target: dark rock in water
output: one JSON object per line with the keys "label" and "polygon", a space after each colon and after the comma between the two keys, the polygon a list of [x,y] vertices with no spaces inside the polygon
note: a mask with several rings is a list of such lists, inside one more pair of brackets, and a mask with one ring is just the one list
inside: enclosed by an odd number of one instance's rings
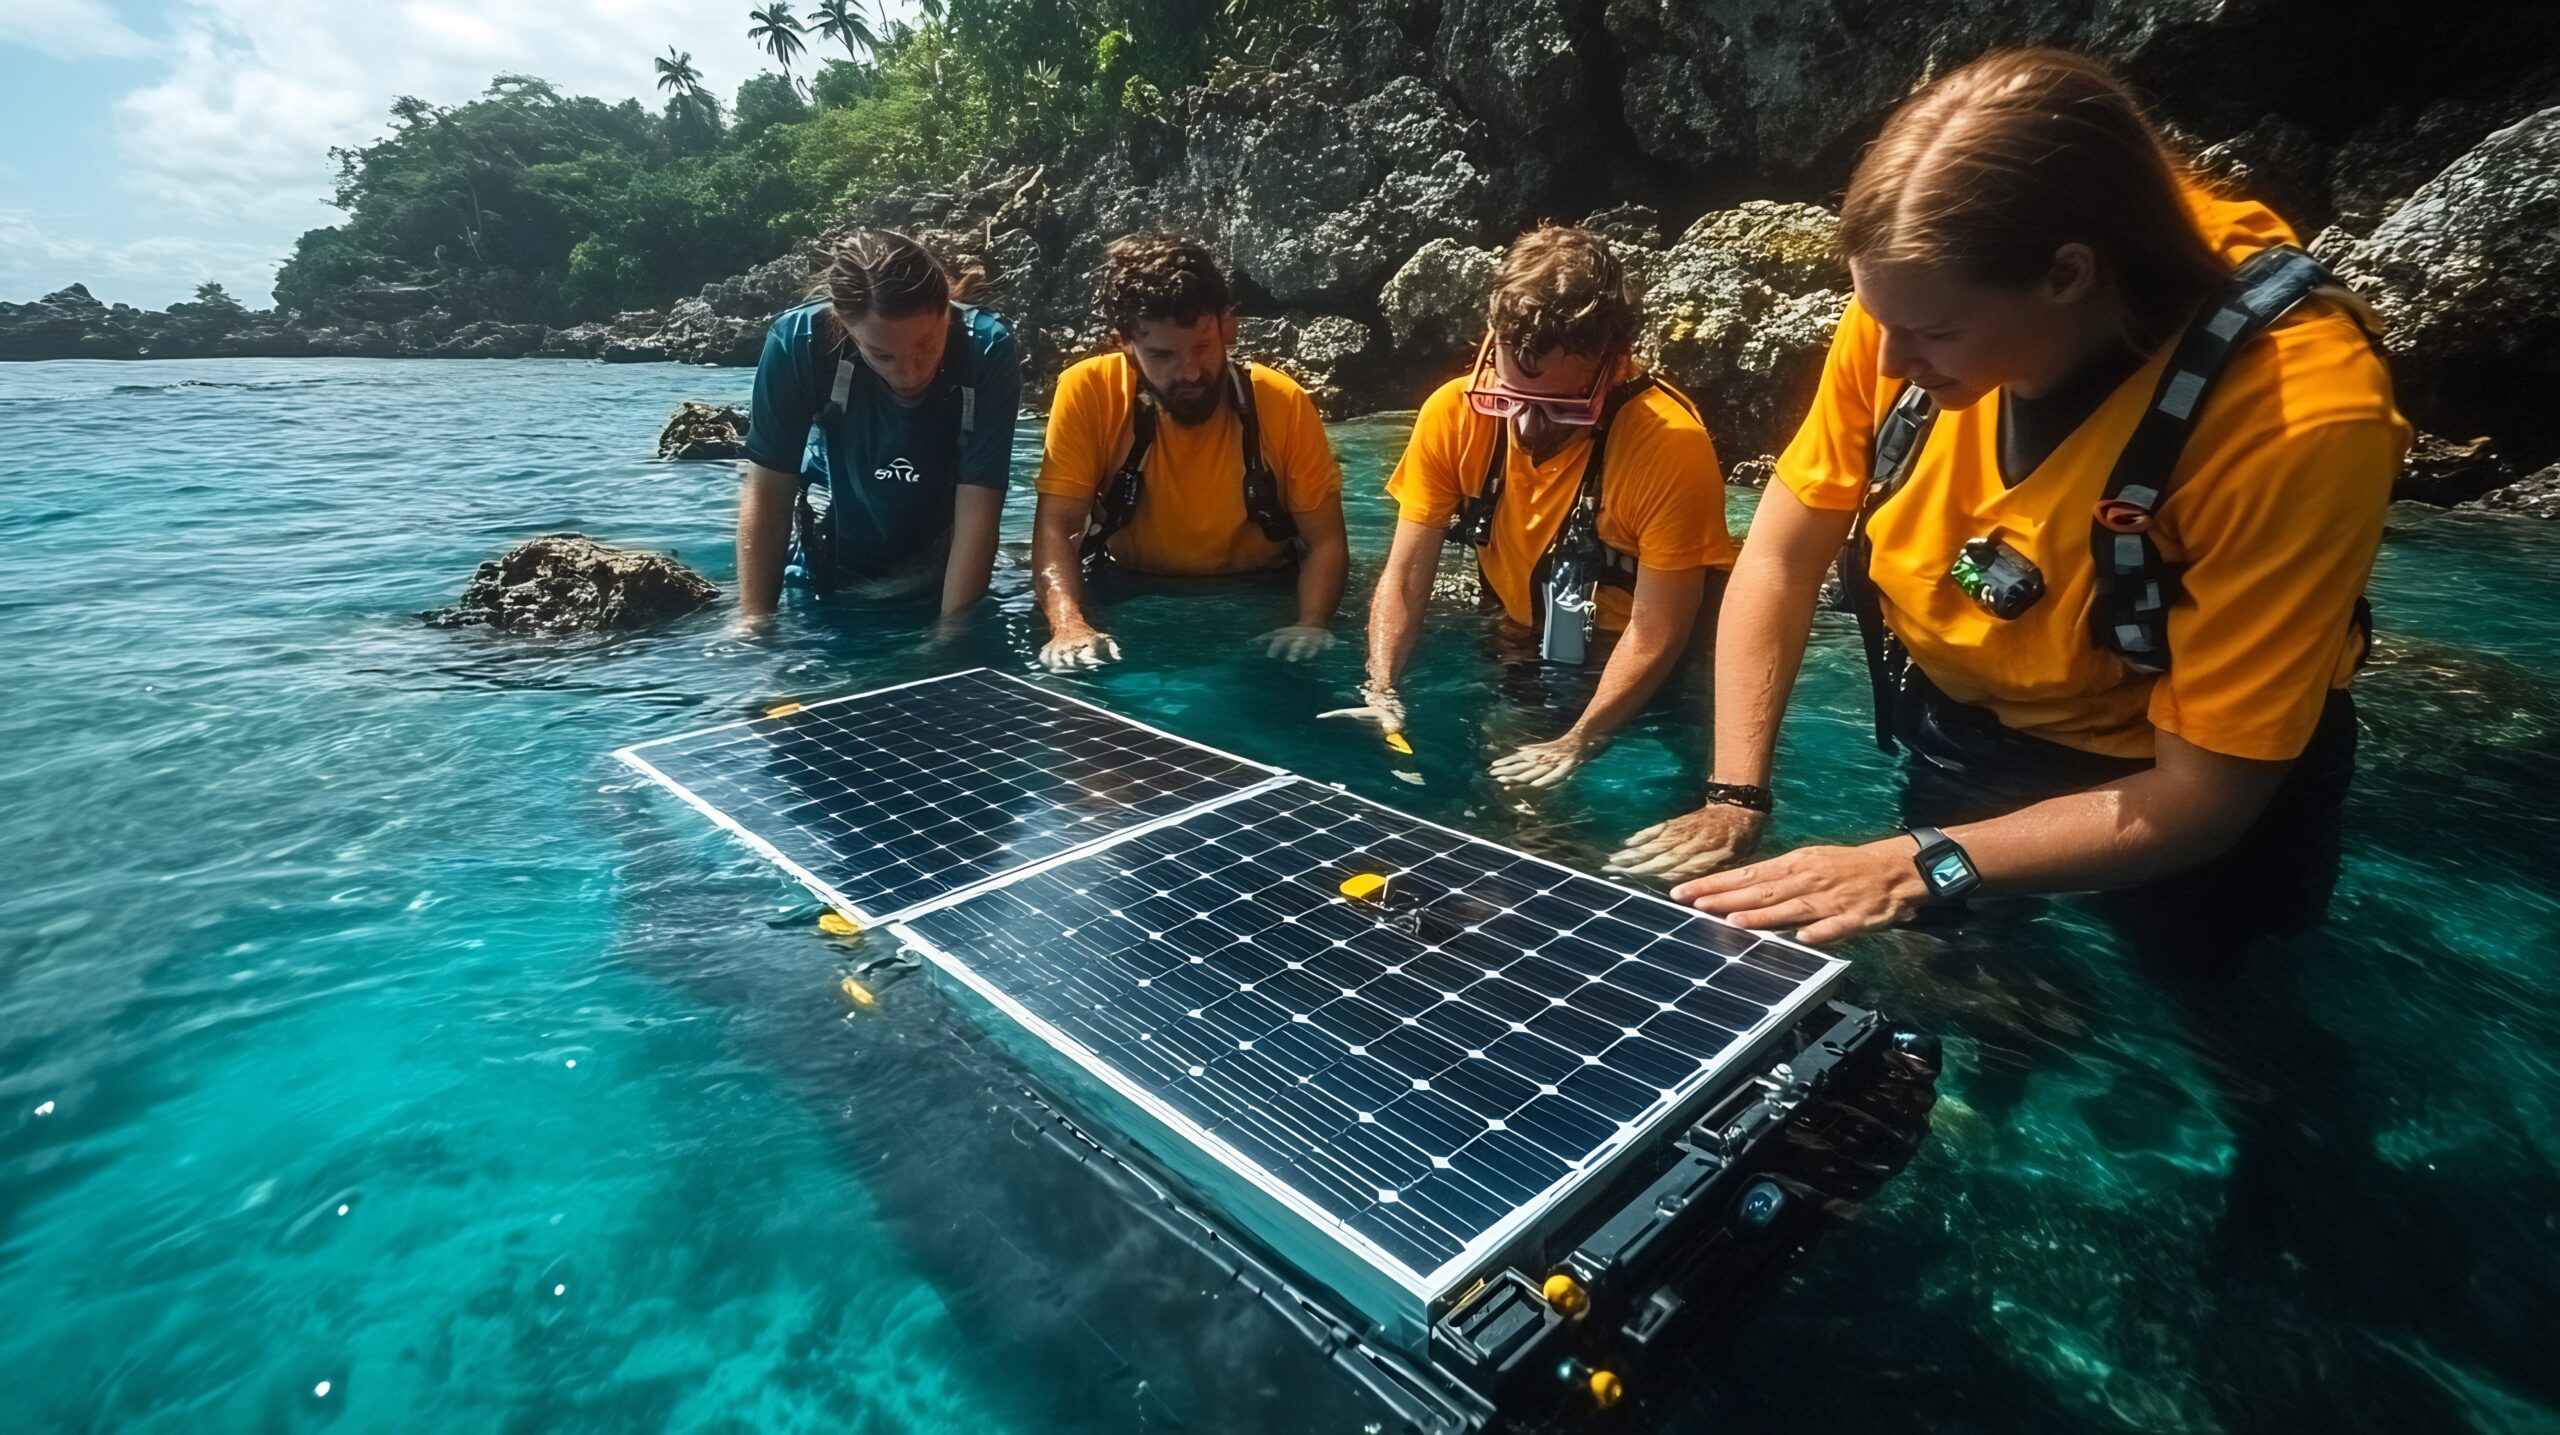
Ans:
{"label": "dark rock in water", "polygon": [[2513,468],[2499,455],[2495,441],[2485,436],[2458,442],[2422,432],[2417,435],[2393,488],[2393,498],[2446,507],[2476,499],[2515,480]]}
{"label": "dark rock in water", "polygon": [[720,590],[671,557],[598,544],[577,533],[547,535],[519,544],[494,561],[481,564],[456,606],[420,614],[430,626],[453,627],[485,624],[510,633],[557,634],[627,627],[691,613],[716,600]]}
{"label": "dark rock in water", "polygon": [[2554,464],[2489,493],[2465,506],[2548,520],[2560,519],[2560,464]]}
{"label": "dark rock in water", "polygon": [[733,459],[743,457],[743,441],[748,423],[747,411],[740,406],[713,404],[688,400],[681,403],[664,428],[658,442],[657,457],[670,460]]}
{"label": "dark rock in water", "polygon": [[2548,398],[2560,385],[2560,106],[2494,133],[2423,186],[2348,254],[2339,273],[2372,300],[2387,328],[2386,341],[2402,407],[2420,426],[2440,432],[2493,433],[2507,451],[2537,462],[2560,452],[2560,410]]}

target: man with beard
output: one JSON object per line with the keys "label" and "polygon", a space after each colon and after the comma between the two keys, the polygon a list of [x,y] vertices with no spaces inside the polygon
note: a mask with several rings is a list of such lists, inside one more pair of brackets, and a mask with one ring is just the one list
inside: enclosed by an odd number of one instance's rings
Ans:
{"label": "man with beard", "polygon": [[1212,256],[1198,243],[1168,233],[1141,233],[1118,240],[1107,250],[1099,301],[1116,349],[1068,367],[1058,382],[1046,430],[1032,545],[1036,593],[1052,633],[1039,658],[1052,671],[1098,666],[1121,657],[1120,644],[1086,615],[1085,576],[1107,565],[1147,574],[1188,577],[1296,571],[1294,619],[1254,639],[1272,657],[1302,662],[1330,648],[1329,626],[1344,587],[1347,558],[1339,469],[1314,406],[1300,385],[1275,369],[1229,357],[1238,330],[1231,288]]}

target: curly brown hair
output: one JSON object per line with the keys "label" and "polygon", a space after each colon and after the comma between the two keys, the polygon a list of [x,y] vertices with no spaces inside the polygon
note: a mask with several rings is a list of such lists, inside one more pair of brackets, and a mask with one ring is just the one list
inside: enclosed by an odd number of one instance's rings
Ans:
{"label": "curly brown hair", "polygon": [[1184,236],[1161,230],[1131,234],[1115,241],[1107,248],[1098,295],[1098,308],[1110,328],[1123,338],[1134,338],[1141,322],[1161,322],[1187,327],[1205,316],[1223,316],[1234,308],[1233,291],[1212,253],[1204,246]]}
{"label": "curly brown hair", "polygon": [[1545,223],[1516,239],[1503,256],[1491,290],[1487,319],[1494,337],[1524,366],[1533,368],[1542,357],[1555,351],[1606,358],[1630,343],[1642,319],[1641,303],[1606,238],[1588,229]]}

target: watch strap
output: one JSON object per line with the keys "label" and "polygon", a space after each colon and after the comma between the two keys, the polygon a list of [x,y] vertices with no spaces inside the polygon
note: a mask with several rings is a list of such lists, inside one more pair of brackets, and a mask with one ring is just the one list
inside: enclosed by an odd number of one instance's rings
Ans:
{"label": "watch strap", "polygon": [[1766,814],[1771,812],[1773,807],[1772,795],[1766,787],[1752,784],[1732,784],[1709,781],[1701,785],[1700,798],[1703,805],[1731,805]]}

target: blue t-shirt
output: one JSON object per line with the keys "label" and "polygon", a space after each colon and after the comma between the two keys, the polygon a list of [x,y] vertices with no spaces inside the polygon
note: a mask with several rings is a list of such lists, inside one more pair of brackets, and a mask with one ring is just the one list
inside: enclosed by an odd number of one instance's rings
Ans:
{"label": "blue t-shirt", "polygon": [[[885,573],[912,562],[951,526],[956,483],[1005,489],[1021,391],[1017,345],[1003,322],[982,310],[968,313],[969,382],[975,389],[973,427],[955,463],[956,409],[938,388],[913,405],[900,402],[822,318],[827,304],[820,299],[788,311],[773,321],[758,365],[743,453],[754,464],[830,484],[829,523],[836,571],[848,575]],[[831,421],[825,419],[840,357],[854,357],[858,368],[842,413]]]}

